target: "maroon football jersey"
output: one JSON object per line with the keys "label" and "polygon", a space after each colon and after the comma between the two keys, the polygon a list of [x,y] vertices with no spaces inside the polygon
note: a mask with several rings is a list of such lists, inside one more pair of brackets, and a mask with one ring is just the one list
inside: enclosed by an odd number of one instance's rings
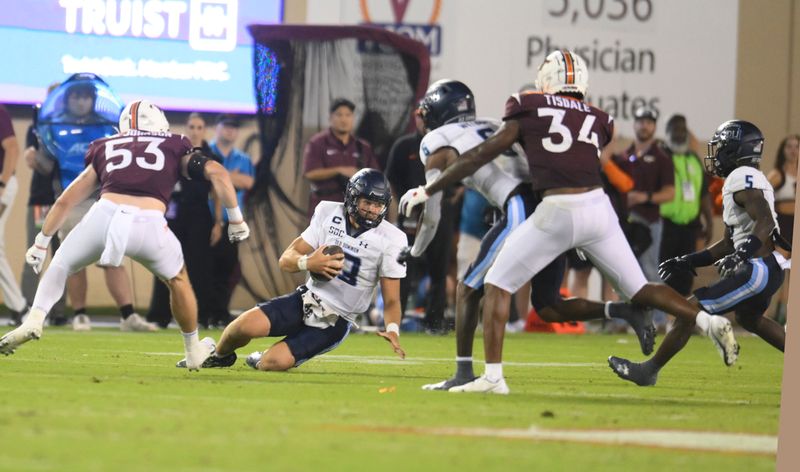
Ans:
{"label": "maroon football jersey", "polygon": [[131,131],[92,141],[85,157],[85,165],[92,165],[101,183],[101,195],[107,192],[136,196],[144,196],[157,198],[167,205],[171,194],[180,174],[182,157],[191,151],[193,146],[187,137],[175,134],[129,130]]}
{"label": "maroon football jersey", "polygon": [[586,187],[602,185],[600,174],[599,152],[613,137],[613,119],[606,113],[579,100],[563,96],[538,93],[513,94],[506,103],[504,120],[518,120],[520,125],[520,141],[526,153],[534,189],[539,190],[566,187]]}

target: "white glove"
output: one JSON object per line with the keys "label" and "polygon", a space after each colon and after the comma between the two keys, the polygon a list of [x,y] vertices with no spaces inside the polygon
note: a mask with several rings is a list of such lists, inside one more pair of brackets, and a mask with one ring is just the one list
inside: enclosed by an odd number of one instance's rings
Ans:
{"label": "white glove", "polygon": [[248,238],[250,233],[249,227],[245,221],[241,221],[240,223],[229,223],[228,228],[228,237],[231,242],[237,242],[242,241]]}
{"label": "white glove", "polygon": [[26,263],[31,266],[36,275],[40,273],[45,260],[47,256],[47,250],[52,237],[46,236],[41,232],[39,232],[36,237],[33,245],[28,250],[25,257]]}
{"label": "white glove", "polygon": [[420,186],[409,190],[401,197],[399,204],[399,211],[407,218],[411,216],[414,207],[427,201],[429,197],[425,190],[425,186]]}

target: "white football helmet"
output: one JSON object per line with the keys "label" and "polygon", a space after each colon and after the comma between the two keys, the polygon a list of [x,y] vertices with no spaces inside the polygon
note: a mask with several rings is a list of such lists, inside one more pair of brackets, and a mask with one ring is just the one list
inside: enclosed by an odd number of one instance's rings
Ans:
{"label": "white football helmet", "polygon": [[119,119],[119,129],[121,133],[126,132],[131,129],[154,132],[169,132],[169,124],[162,110],[147,100],[140,100],[132,102],[125,106]]}
{"label": "white football helmet", "polygon": [[588,86],[588,70],[585,61],[579,56],[568,50],[558,50],[549,54],[539,68],[536,80],[536,85],[539,90],[547,94],[566,93],[579,93],[585,96]]}

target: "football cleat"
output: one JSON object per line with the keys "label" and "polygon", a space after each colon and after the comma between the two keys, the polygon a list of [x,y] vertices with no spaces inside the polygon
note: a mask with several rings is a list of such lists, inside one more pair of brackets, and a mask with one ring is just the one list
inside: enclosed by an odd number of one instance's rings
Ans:
{"label": "football cleat", "polygon": [[258,370],[258,364],[261,358],[263,353],[258,351],[256,351],[247,356],[246,361],[246,365],[247,365],[252,368]]}
{"label": "football cleat", "polygon": [[739,350],[739,346],[734,336],[732,327],[729,320],[721,316],[712,316],[709,323],[708,334],[723,359],[725,365],[730,367],[735,364],[738,359]]}
{"label": "football cleat", "polygon": [[657,379],[658,371],[653,372],[652,370],[647,368],[642,364],[632,362],[626,359],[613,356],[609,356],[608,361],[609,366],[620,378],[634,383],[640,386],[655,386]]}
{"label": "football cleat", "polygon": [[74,331],[91,331],[91,321],[88,315],[82,314],[74,316],[72,323],[72,327]]}
{"label": "football cleat", "polygon": [[13,354],[18,347],[31,340],[37,340],[41,338],[42,332],[42,327],[37,325],[23,323],[22,325],[4,335],[0,340],[0,354],[8,355]]}
{"label": "football cleat", "polygon": [[[189,370],[198,370],[202,367],[205,367],[205,362],[215,353],[216,347],[215,341],[211,337],[206,337],[199,341],[200,346],[200,350],[197,352],[186,353],[186,357],[176,363],[176,367],[181,368],[189,368]],[[190,355],[192,356],[192,361],[191,363],[187,360]]]}
{"label": "football cleat", "polygon": [[422,388],[424,390],[435,390],[446,391],[450,390],[450,388],[463,385],[470,382],[474,381],[477,377],[464,377],[460,378],[456,376],[451,378],[437,383],[423,385]]}
{"label": "football cleat", "polygon": [[649,355],[653,352],[656,334],[656,328],[653,321],[653,314],[651,309],[638,305],[621,302],[611,302],[610,311],[612,317],[621,319],[626,321],[634,331],[639,341],[641,350],[644,355]]}
{"label": "football cleat", "polygon": [[127,318],[120,320],[120,330],[124,332],[155,332],[160,330],[157,324],[146,321],[142,316],[137,313],[133,313]]}
{"label": "football cleat", "polygon": [[447,391],[451,392],[488,393],[506,395],[510,392],[504,378],[494,381],[489,380],[484,374],[471,382],[451,388]]}

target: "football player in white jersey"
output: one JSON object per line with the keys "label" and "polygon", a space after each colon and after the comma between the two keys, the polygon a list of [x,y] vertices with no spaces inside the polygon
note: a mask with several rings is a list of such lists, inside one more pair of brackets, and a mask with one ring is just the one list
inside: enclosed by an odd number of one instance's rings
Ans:
{"label": "football player in white jersey", "polygon": [[[279,266],[287,272],[310,271],[314,276],[292,293],[272,299],[247,311],[226,327],[217,346],[210,337],[202,340],[212,354],[202,367],[229,367],[237,360],[235,350],[246,345],[254,338],[280,336],[285,338],[263,353],[255,352],[246,359],[247,364],[255,369],[267,371],[283,371],[298,366],[311,358],[334,349],[346,338],[357,314],[367,312],[379,284],[384,302],[385,331],[377,334],[389,342],[397,355],[404,359],[405,354],[399,343],[400,303],[400,279],[406,276],[406,266],[397,259],[408,242],[404,232],[384,220],[391,198],[390,186],[382,173],[373,169],[362,169],[350,178],[345,191],[345,203],[321,201],[316,208],[308,228],[292,242],[280,257]],[[340,247],[344,252],[333,253],[327,248]],[[179,360],[178,367],[183,367],[184,362]]]}
{"label": "football player in white jersey", "polygon": [[[746,121],[732,120],[721,124],[708,146],[707,170],[725,179],[723,190],[723,219],[728,229],[724,238],[704,250],[664,261],[658,269],[664,281],[681,272],[693,272],[696,267],[715,265],[722,279],[710,286],[697,289],[690,300],[709,313],[719,315],[733,311],[739,324],[781,351],[784,350],[785,332],[782,326],[773,320],[763,316],[773,294],[780,288],[784,276],[783,271],[790,263],[775,248],[776,244],[790,250],[789,244],[779,235],[774,204],[773,188],[759,168],[764,138],[757,126]],[[653,358],[641,363],[634,363],[626,359],[611,356],[608,364],[620,377],[642,386],[655,385],[660,369],[686,345],[695,325],[685,319],[677,318],[673,329],[668,333]]]}
{"label": "football player in white jersey", "polygon": [[[475,377],[472,362],[473,341],[478,319],[479,302],[483,294],[484,278],[509,234],[531,215],[539,201],[531,189],[528,165],[521,147],[517,143],[501,156],[478,169],[475,173],[463,179],[462,183],[482,194],[492,206],[503,210],[502,216],[482,239],[479,253],[459,282],[457,291],[456,316],[457,348],[455,376],[447,380],[422,386],[426,390],[444,390],[473,381]],[[420,158],[426,170],[427,183],[434,182],[445,169],[456,161],[460,155],[479,145],[502,125],[498,120],[489,118],[475,119],[474,97],[470,89],[460,81],[445,79],[431,85],[420,105],[419,112],[428,131],[420,144]],[[599,303],[581,299],[561,300],[559,290],[564,274],[564,256],[560,256],[536,276],[532,283],[532,303],[540,317],[550,322],[564,322],[615,317],[628,321],[638,336],[643,353],[647,355],[652,352],[655,333],[649,310],[639,309],[626,303]],[[436,233],[439,221],[441,193],[437,193],[425,202],[420,225],[410,255],[414,257],[421,256]]]}
{"label": "football player in white jersey", "polygon": [[509,390],[503,375],[502,353],[510,296],[562,254],[572,248],[580,248],[626,298],[636,303],[660,309],[676,316],[693,320],[707,333],[728,367],[737,361],[738,347],[728,319],[700,311],[674,290],[663,284],[647,283],[620,228],[616,214],[603,190],[598,159],[602,150],[613,137],[614,121],[607,113],[584,102],[588,85],[588,67],[582,58],[568,50],[557,50],[549,54],[538,70],[536,83],[542,93],[515,93],[507,99],[503,125],[480,145],[470,150],[449,166],[436,181],[406,192],[401,201],[411,207],[423,203],[445,187],[471,174],[519,142],[523,147],[529,163],[533,189],[542,194],[542,200],[533,214],[514,231],[501,249],[485,278],[486,291],[483,305],[484,349],[486,359],[484,375],[465,385],[454,387],[450,391],[506,394]]}

